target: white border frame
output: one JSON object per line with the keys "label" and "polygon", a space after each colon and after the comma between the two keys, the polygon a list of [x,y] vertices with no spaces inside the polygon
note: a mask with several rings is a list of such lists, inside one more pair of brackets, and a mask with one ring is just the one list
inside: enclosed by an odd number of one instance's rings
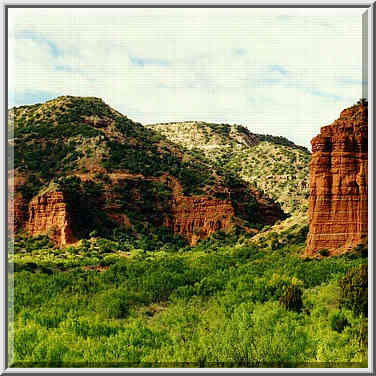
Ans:
{"label": "white border frame", "polygon": [[[39,5],[43,7],[88,7],[92,6],[105,7],[117,6],[122,7],[132,6],[137,7],[157,6],[186,7],[219,7],[223,6],[234,7],[238,6],[276,8],[280,7],[315,8],[340,8],[351,7],[366,8],[368,23],[368,97],[369,106],[368,123],[373,126],[373,107],[374,99],[373,95],[374,81],[373,71],[374,53],[374,30],[373,25],[376,7],[375,3],[368,1],[342,1],[334,0],[329,3],[323,0],[313,2],[307,1],[293,1],[287,2],[280,0],[269,0],[254,2],[247,0],[237,0],[234,4],[228,1],[212,0],[201,1],[197,0],[186,1],[166,0],[162,2],[154,0],[133,2],[125,0],[113,0],[107,4],[102,1],[96,0],[91,1],[82,0],[78,3],[73,0],[56,1],[40,0],[36,2],[16,0],[2,1],[3,34],[2,43],[3,43],[1,64],[3,85],[1,113],[5,122],[3,130],[4,142],[4,152],[1,156],[5,159],[1,165],[1,170],[3,178],[7,177],[6,133],[7,112],[6,108],[7,100],[7,80],[6,73],[7,67],[6,60],[8,56],[5,27],[7,26],[6,19],[6,7],[35,7]],[[264,374],[269,373],[369,373],[374,373],[373,363],[374,339],[373,315],[374,291],[369,290],[368,300],[369,304],[369,322],[368,333],[369,343],[368,368],[243,368],[239,369],[233,368],[7,368],[7,353],[8,318],[6,313],[7,283],[4,283],[0,294],[1,306],[0,314],[2,325],[3,340],[1,344],[0,366],[1,374],[42,374],[59,373],[72,374],[91,373],[95,374],[124,373],[256,373]],[[368,183],[369,237],[369,261],[368,265],[369,285],[374,286],[372,269],[374,265],[373,248],[373,226],[374,204],[373,200],[374,164],[373,142],[375,136],[373,128],[370,125],[368,145],[369,155]],[[4,210],[0,235],[6,250],[7,250],[7,232],[5,228],[7,221],[7,211]],[[1,188],[1,207],[7,208],[7,202],[5,202],[7,178]],[[5,251],[5,257],[1,258],[0,264],[4,273],[4,282],[7,280],[7,256]]]}

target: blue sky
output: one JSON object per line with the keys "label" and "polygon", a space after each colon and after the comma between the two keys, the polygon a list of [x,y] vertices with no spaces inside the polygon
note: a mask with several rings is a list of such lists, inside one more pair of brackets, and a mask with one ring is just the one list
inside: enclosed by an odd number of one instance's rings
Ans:
{"label": "blue sky", "polygon": [[318,133],[320,128],[336,119],[342,109],[356,102],[362,95],[362,9],[156,9],[9,9],[9,101],[11,106],[41,102],[62,95],[100,96],[110,105],[135,120],[144,123],[196,120],[245,125],[253,132],[285,136],[298,144],[309,146],[310,139]]}

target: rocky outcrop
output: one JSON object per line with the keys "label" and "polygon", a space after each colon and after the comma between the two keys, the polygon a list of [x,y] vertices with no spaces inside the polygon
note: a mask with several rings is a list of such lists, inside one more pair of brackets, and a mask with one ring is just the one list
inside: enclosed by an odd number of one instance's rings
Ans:
{"label": "rocky outcrop", "polygon": [[66,201],[63,193],[58,191],[52,191],[41,194],[33,198],[29,203],[28,216],[28,220],[26,224],[26,231],[30,236],[47,235],[59,246],[65,246],[76,241],[72,232],[72,225]]}
{"label": "rocky outcrop", "polygon": [[215,232],[221,230],[226,232],[232,228],[234,224],[233,220],[235,215],[234,209],[230,201],[226,200],[222,200],[204,196],[200,196],[186,197],[182,196],[175,200],[172,206],[171,215],[165,218],[163,225],[172,229],[175,234],[179,234],[185,237],[191,245],[195,245],[198,240],[206,238]]}
{"label": "rocky outcrop", "polygon": [[328,249],[331,254],[343,252],[347,249],[357,244],[367,235],[368,227],[368,214],[367,210],[368,202],[367,180],[368,172],[368,155],[367,148],[368,142],[367,105],[363,103],[342,111],[339,119],[329,126],[322,127],[319,135],[312,139],[312,158],[310,166],[309,230],[307,241],[306,255],[312,255],[323,249]]}
{"label": "rocky outcrop", "polygon": [[[218,198],[214,196],[220,192],[215,191],[201,195],[187,196],[183,194],[183,188],[178,180],[168,175],[150,178],[127,173],[113,173],[106,176],[108,180],[102,195],[89,205],[95,205],[112,223],[131,230],[134,224],[127,215],[127,211],[134,214],[143,215],[155,226],[164,226],[170,229],[172,233],[182,235],[192,245],[218,231],[229,232],[236,224],[248,231],[256,232],[257,223],[272,224],[279,219],[283,218],[284,214],[279,205],[265,198],[262,193],[251,187],[251,192],[242,187],[229,191],[221,192],[226,197]],[[24,226],[26,231],[30,236],[47,235],[60,248],[76,242],[76,237],[79,231],[86,221],[80,221],[81,207],[78,202],[73,202],[53,183],[48,188],[37,195],[30,202],[25,204]],[[159,182],[166,184],[171,190],[171,196],[167,198],[162,196],[146,197],[147,186],[144,182],[155,183]],[[92,174],[78,174],[79,179],[86,184],[93,180]],[[126,186],[127,192],[125,202],[116,192],[124,190]],[[252,226],[248,221],[254,222]]]}
{"label": "rocky outcrop", "polygon": [[16,175],[14,170],[10,170],[8,173],[8,236],[11,237],[21,228],[23,227],[26,217],[26,212],[27,204],[23,198],[22,194],[18,190],[19,186],[21,186],[25,183],[25,179],[17,174]]}
{"label": "rocky outcrop", "polygon": [[12,198],[8,198],[8,236],[13,237],[14,233],[15,233],[23,226],[25,219],[25,203],[23,199],[21,194],[14,194]]}

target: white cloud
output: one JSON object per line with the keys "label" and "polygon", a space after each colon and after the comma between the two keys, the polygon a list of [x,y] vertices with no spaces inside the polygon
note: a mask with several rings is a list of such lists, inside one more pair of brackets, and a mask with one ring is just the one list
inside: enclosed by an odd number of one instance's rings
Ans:
{"label": "white cloud", "polygon": [[78,95],[102,97],[106,102],[136,120],[144,123],[177,120],[199,120],[247,124],[251,131],[285,136],[298,143],[308,146],[311,138],[318,133],[320,126],[333,122],[341,110],[361,97],[362,63],[362,9],[178,9],[141,8],[105,9],[9,9],[9,93],[49,92],[58,95]]}

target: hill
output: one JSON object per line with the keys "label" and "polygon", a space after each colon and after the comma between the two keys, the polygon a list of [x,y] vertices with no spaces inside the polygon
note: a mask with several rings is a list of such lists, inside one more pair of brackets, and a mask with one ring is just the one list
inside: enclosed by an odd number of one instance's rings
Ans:
{"label": "hill", "polygon": [[133,121],[111,108],[99,98],[63,96],[38,105],[15,107],[9,111],[9,122],[10,132],[14,137],[9,140],[14,152],[14,163],[9,172],[9,180],[15,196],[11,197],[10,224],[15,223],[14,231],[25,230],[31,237],[47,233],[57,244],[66,245],[96,233],[108,236],[116,230],[124,231],[139,238],[160,232],[162,237],[167,236],[164,231],[173,235],[180,235],[192,244],[219,230],[228,231],[237,227],[244,231],[253,233],[285,216],[280,207],[231,171],[220,169],[208,159],[168,140],[164,136]]}
{"label": "hill", "polygon": [[246,128],[240,125],[216,124],[201,122],[190,121],[186,122],[151,124],[146,127],[159,132],[170,140],[181,145],[199,155],[203,154],[224,171],[236,172],[239,176],[280,204],[284,211],[289,213],[306,212],[309,193],[308,181],[309,173],[310,152],[304,147],[297,145],[283,137],[256,134],[252,133]]}

